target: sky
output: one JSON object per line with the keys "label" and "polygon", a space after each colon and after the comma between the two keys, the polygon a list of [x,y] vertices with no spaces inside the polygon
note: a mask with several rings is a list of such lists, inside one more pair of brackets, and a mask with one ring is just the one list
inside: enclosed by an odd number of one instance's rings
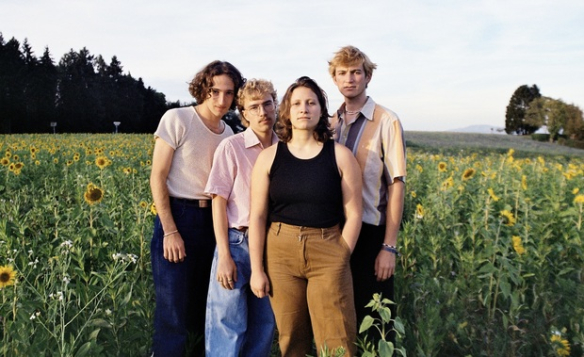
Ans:
{"label": "sky", "polygon": [[313,77],[329,96],[329,112],[336,110],[343,101],[328,72],[328,61],[341,46],[353,45],[365,52],[378,66],[366,91],[375,101],[397,113],[406,131],[444,131],[482,124],[502,129],[505,124],[505,110],[513,93],[519,86],[536,84],[542,94],[584,108],[584,1],[578,0],[407,0],[206,0],[166,0],[162,1],[140,0],[0,0],[0,30],[5,42],[14,37],[22,43],[26,38],[39,58],[47,46],[56,63],[70,50],[78,51],[85,47],[95,56],[102,55],[107,63],[115,55],[121,63],[124,71],[165,95],[168,101],[191,102],[187,84],[198,71],[208,63],[217,59],[231,62],[248,78],[265,78],[273,82],[280,96],[295,79],[305,75]]}

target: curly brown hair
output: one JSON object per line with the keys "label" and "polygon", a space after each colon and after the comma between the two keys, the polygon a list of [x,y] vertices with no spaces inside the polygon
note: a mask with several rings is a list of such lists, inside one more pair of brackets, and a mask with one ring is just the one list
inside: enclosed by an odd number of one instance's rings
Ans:
{"label": "curly brown hair", "polygon": [[275,107],[278,103],[277,97],[277,93],[273,85],[270,81],[262,79],[251,79],[246,81],[240,89],[237,95],[237,108],[240,114],[241,121],[243,126],[248,127],[250,122],[245,118],[244,111],[244,105],[247,100],[258,100],[263,99],[264,95],[268,94],[272,97]]}
{"label": "curly brown hair", "polygon": [[278,113],[279,113],[275,131],[281,141],[288,142],[292,139],[292,126],[290,118],[291,97],[294,90],[299,87],[304,87],[309,89],[315,93],[318,99],[319,104],[321,108],[321,114],[318,122],[313,134],[316,140],[323,142],[331,139],[333,135],[329,121],[330,116],[328,112],[327,97],[325,91],[321,89],[315,81],[307,76],[304,76],[297,79],[293,84],[289,86],[283,97]]}
{"label": "curly brown hair", "polygon": [[[234,83],[234,93],[237,93],[242,85],[244,84],[245,80],[238,69],[229,62],[216,60],[210,63],[197,73],[189,84],[189,92],[195,99],[198,105],[202,103],[210,96],[210,90],[213,85],[213,77],[223,75],[228,75]],[[234,110],[236,105],[235,100],[229,109]]]}

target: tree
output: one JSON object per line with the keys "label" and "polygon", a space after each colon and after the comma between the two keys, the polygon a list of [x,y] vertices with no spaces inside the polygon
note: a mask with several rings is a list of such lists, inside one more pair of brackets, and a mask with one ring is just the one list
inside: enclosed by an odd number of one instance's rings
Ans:
{"label": "tree", "polygon": [[523,85],[516,89],[516,90],[512,96],[506,110],[505,130],[507,134],[515,133],[519,135],[527,135],[536,131],[539,127],[531,125],[525,122],[525,115],[531,102],[535,99],[541,97],[538,87],[534,84],[533,86]]}
{"label": "tree", "polygon": [[564,134],[571,139],[576,140],[584,140],[584,116],[582,110],[577,106],[573,104],[566,104],[567,119],[565,125],[564,130]]}

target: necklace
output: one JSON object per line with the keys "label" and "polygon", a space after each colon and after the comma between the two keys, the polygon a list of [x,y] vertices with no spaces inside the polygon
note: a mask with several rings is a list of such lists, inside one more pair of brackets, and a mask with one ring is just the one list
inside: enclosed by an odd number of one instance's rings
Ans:
{"label": "necklace", "polygon": [[355,115],[360,113],[360,110],[353,111],[345,110],[345,113],[349,115]]}

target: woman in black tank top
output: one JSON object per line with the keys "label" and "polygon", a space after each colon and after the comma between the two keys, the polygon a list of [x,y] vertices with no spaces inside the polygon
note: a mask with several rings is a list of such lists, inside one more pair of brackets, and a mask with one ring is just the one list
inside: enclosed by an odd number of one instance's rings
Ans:
{"label": "woman in black tank top", "polygon": [[360,230],[362,210],[361,197],[361,173],[355,158],[347,148],[332,141],[326,96],[323,90],[309,77],[301,77],[289,87],[283,98],[276,129],[280,143],[264,150],[256,162],[252,176],[252,201],[249,234],[250,255],[252,270],[250,285],[255,295],[260,298],[269,296],[277,323],[281,353],[287,356],[304,356],[311,352],[313,336],[319,352],[325,348],[332,351],[342,347],[350,357],[355,354],[356,320],[349,260]]}

